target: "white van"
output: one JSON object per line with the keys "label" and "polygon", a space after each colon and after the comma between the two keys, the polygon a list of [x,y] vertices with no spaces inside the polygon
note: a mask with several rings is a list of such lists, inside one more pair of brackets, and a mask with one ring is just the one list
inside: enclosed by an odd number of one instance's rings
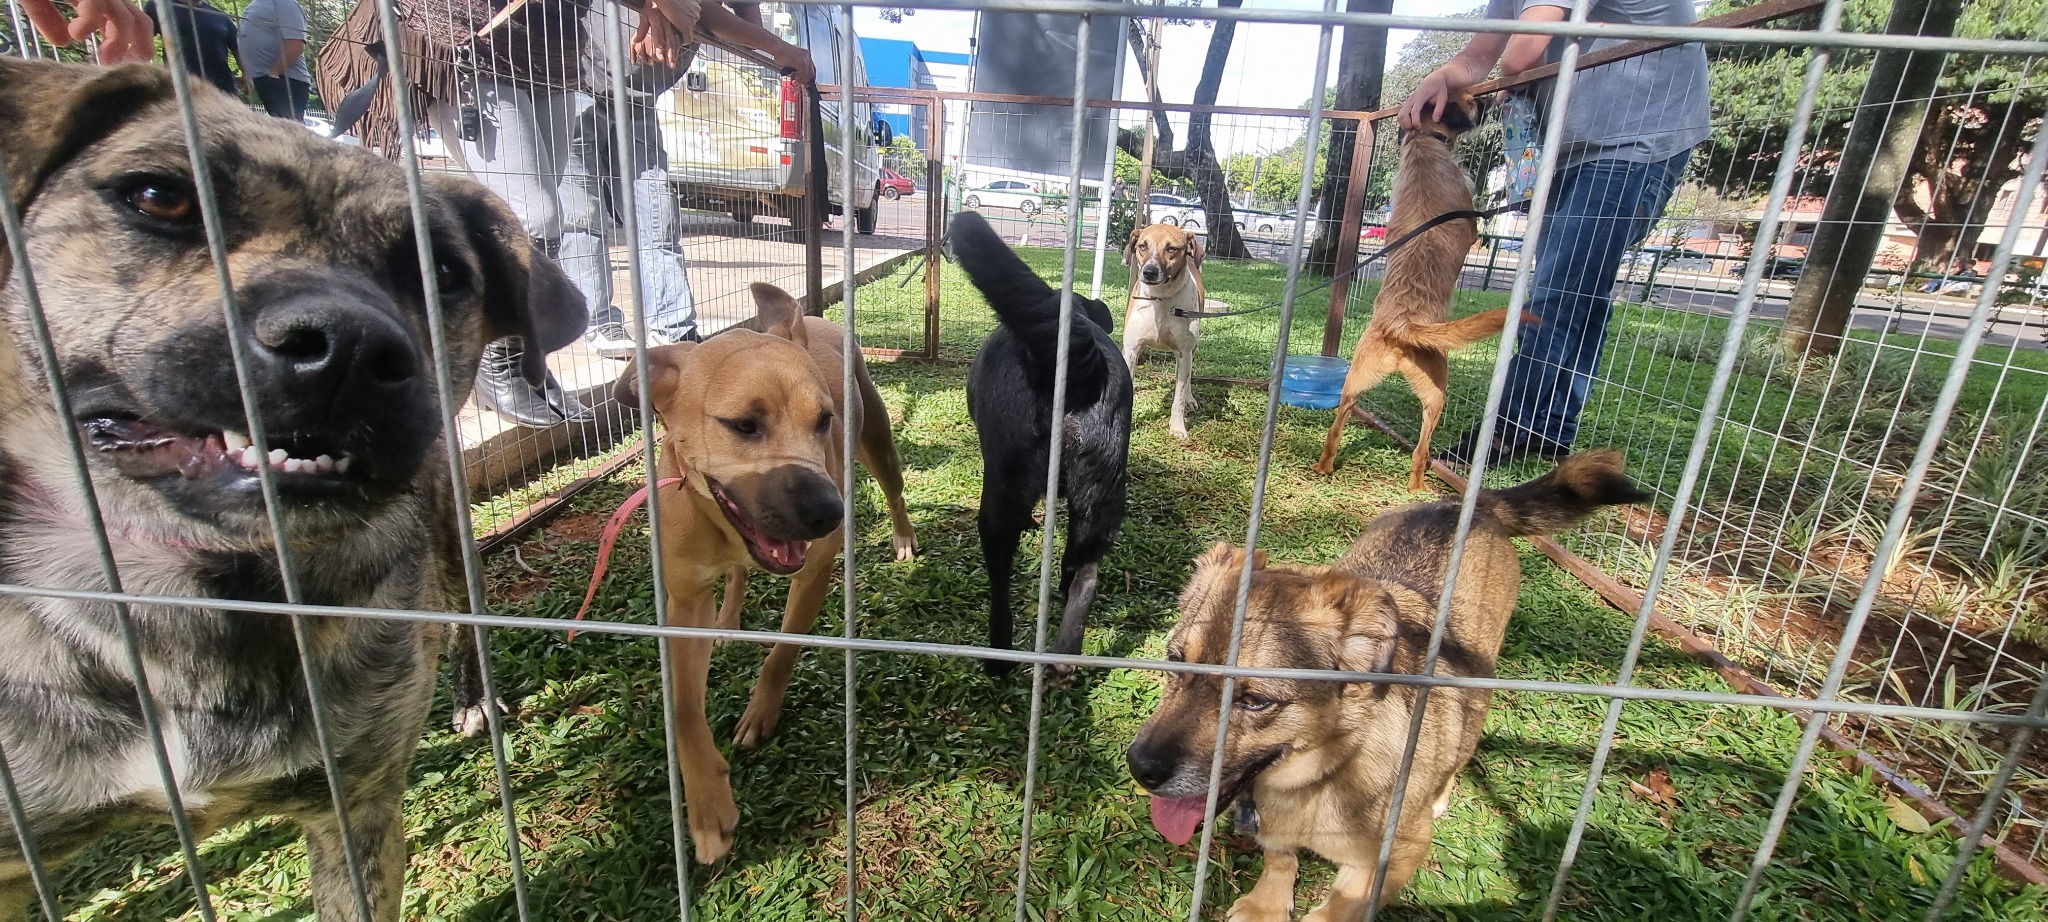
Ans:
{"label": "white van", "polygon": [[[726,213],[745,224],[762,214],[778,214],[795,221],[807,191],[804,175],[807,146],[802,137],[803,89],[771,68],[754,64],[722,49],[703,46],[681,85],[657,98],[657,116],[668,156],[670,177],[682,207]],[[761,8],[764,25],[784,39],[811,52],[820,84],[839,84],[842,50],[853,41],[853,86],[868,86],[864,62],[850,23],[838,7],[764,2]],[[871,104],[856,102],[851,162],[855,173],[854,229],[863,235],[875,232],[880,188],[881,151],[891,140],[888,126],[878,120]],[[821,99],[821,126],[828,171],[828,214],[844,214],[844,171],[849,160],[841,136],[839,93]]]}

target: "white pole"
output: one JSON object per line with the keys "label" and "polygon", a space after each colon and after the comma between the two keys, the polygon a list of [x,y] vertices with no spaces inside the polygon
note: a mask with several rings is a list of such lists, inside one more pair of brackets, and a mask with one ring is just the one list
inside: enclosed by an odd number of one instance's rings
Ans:
{"label": "white pole", "polygon": [[[1102,291],[1102,276],[1105,259],[1111,202],[1110,192],[1114,184],[1114,168],[1119,126],[1117,117],[1120,110],[1111,109],[1110,115],[1111,124],[1105,144],[1099,203],[1097,211],[1097,232],[1095,238],[1091,290],[1091,297],[1100,299]],[[1110,99],[1120,100],[1129,24],[1129,17],[1120,17],[1116,42],[1116,61]]]}

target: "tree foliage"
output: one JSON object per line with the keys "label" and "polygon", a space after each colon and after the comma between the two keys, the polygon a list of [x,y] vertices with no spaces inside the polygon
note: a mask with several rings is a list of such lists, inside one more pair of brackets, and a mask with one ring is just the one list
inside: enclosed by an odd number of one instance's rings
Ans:
{"label": "tree foliage", "polygon": [[[1951,54],[1927,112],[1911,168],[1897,201],[1899,217],[1922,229],[1916,260],[1938,266],[1968,251],[2003,186],[2018,174],[2020,156],[2039,129],[2048,105],[2048,84],[2038,72],[2038,62],[2019,55]],[[1768,187],[1787,138],[1810,49],[1709,45],[1714,134],[1695,156],[1701,161],[1698,174],[1725,194],[1754,195]],[[1833,176],[1874,55],[1866,49],[1841,49],[1834,52],[1821,83],[1806,149],[1799,153],[1803,187],[1810,195],[1824,191]],[[2038,39],[2048,18],[2048,0],[1976,0],[1966,6],[1955,27],[1958,38]],[[1847,0],[1842,28],[1854,32],[1881,32],[1892,5],[1886,0]],[[1707,11],[1713,15],[1754,5],[1761,0],[1717,0]],[[1781,25],[1810,28],[1816,24],[1810,16]]]}

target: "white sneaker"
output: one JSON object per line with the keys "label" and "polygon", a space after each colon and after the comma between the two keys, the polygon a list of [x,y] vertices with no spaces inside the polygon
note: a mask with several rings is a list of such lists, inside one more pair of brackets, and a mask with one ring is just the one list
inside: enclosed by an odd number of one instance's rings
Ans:
{"label": "white sneaker", "polygon": [[[615,322],[597,324],[589,329],[584,336],[585,342],[602,356],[615,359],[626,360],[632,358],[635,346],[634,341],[622,324]],[[654,345],[654,337],[650,337],[649,346]]]}

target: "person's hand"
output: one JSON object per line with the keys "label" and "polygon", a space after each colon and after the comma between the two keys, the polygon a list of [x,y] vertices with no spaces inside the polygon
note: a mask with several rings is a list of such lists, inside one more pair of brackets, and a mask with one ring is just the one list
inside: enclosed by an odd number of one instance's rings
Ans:
{"label": "person's hand", "polygon": [[1415,130],[1427,119],[1440,116],[1448,103],[1450,92],[1450,81],[1441,66],[1429,74],[1420,82],[1416,89],[1402,104],[1399,111],[1399,124],[1403,130]]}
{"label": "person's hand", "polygon": [[629,48],[628,56],[635,64],[660,64],[675,66],[690,37],[678,31],[665,16],[643,16]]}
{"label": "person's hand", "polygon": [[99,39],[98,61],[105,65],[149,61],[154,55],[153,24],[133,0],[76,0],[74,15],[68,18],[49,0],[20,0],[27,14],[45,40],[54,45],[63,46],[97,35]]}
{"label": "person's hand", "polygon": [[787,77],[802,85],[809,85],[814,82],[816,74],[815,65],[809,53],[803,49],[779,41],[776,47],[769,49],[773,61]]}
{"label": "person's hand", "polygon": [[[676,44],[686,44],[694,39],[701,12],[700,0],[653,0],[649,5],[660,13],[677,35]],[[650,17],[643,15],[643,33],[646,22]]]}

